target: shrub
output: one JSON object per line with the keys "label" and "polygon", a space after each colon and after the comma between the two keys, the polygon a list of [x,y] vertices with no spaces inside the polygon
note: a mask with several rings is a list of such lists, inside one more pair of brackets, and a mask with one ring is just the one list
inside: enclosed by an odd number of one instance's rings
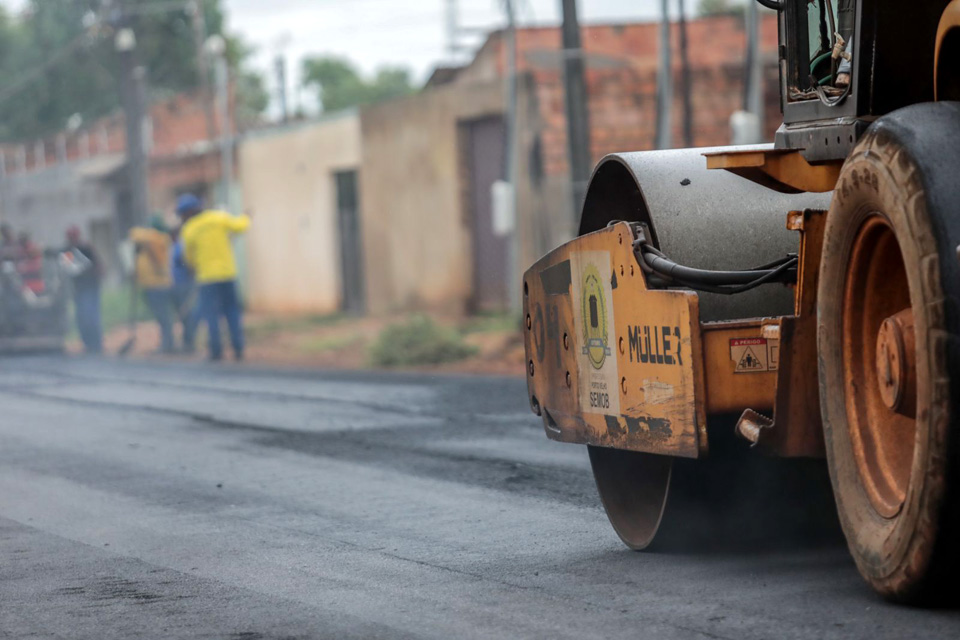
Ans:
{"label": "shrub", "polygon": [[372,364],[383,367],[435,364],[460,360],[476,353],[476,348],[464,343],[461,336],[457,331],[439,326],[431,318],[421,315],[416,315],[405,321],[390,325],[383,330],[370,348],[370,359]]}

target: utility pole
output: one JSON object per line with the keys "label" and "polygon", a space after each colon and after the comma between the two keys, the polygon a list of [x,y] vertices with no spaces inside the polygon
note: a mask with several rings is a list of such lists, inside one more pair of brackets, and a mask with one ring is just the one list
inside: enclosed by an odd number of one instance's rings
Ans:
{"label": "utility pole", "polygon": [[298,70],[296,79],[293,85],[293,106],[292,113],[294,118],[302,117],[304,112],[302,95],[303,87],[302,70]]}
{"label": "utility pole", "polygon": [[458,0],[445,0],[446,10],[446,23],[447,51],[448,61],[451,65],[456,62],[459,51],[458,37],[459,33],[459,15]]}
{"label": "utility pole", "polygon": [[274,61],[275,81],[277,85],[277,95],[280,112],[281,122],[287,123],[289,118],[287,94],[286,60],[285,56],[282,52],[277,54]]}
{"label": "utility pole", "polygon": [[669,17],[668,0],[661,0],[661,18],[659,64],[657,79],[657,98],[656,149],[669,149],[672,145],[671,140],[672,72],[671,49],[671,27]]}
{"label": "utility pole", "polygon": [[0,149],[0,221],[4,220],[7,214],[6,207],[6,181],[7,177],[6,160],[6,154],[4,150]]}
{"label": "utility pole", "polygon": [[127,172],[131,201],[131,208],[126,221],[129,225],[145,225],[148,217],[148,206],[147,159],[144,141],[144,123],[146,115],[146,69],[136,64],[136,38],[133,29],[126,25],[117,31],[114,44],[119,58],[121,95],[125,115]]}
{"label": "utility pole", "polygon": [[218,103],[220,114],[221,129],[220,136],[222,174],[224,201],[228,206],[230,203],[230,188],[233,177],[233,147],[232,124],[230,116],[229,83],[229,75],[226,57],[222,55],[216,60],[216,76]]}
{"label": "utility pole", "polygon": [[759,131],[763,131],[763,110],[762,69],[759,46],[759,10],[757,2],[749,2],[746,15],[747,25],[747,63],[744,102],[744,110],[754,114],[757,119],[757,127]]}
{"label": "utility pole", "polygon": [[519,228],[518,219],[519,165],[518,98],[516,39],[516,24],[513,0],[504,0],[504,6],[507,22],[507,28],[505,32],[507,117],[506,134],[507,154],[507,179],[510,183],[512,212],[512,231],[508,241],[508,267],[506,275],[508,279],[506,290],[508,295],[508,307],[511,313],[518,315],[521,309],[519,266]]}
{"label": "utility pole", "polygon": [[568,154],[573,204],[573,230],[576,227],[582,205],[584,201],[591,168],[590,132],[588,106],[588,98],[585,82],[585,68],[580,29],[577,13],[576,0],[562,0],[562,34],[565,108],[567,124]]}
{"label": "utility pole", "polygon": [[[292,40],[290,32],[282,32],[273,42],[274,57],[273,64],[274,81],[276,88],[275,98],[279,112],[281,123],[287,123],[292,115],[288,98],[287,56],[286,51]],[[295,94],[296,105],[295,114],[300,112],[299,87],[301,81],[296,85]]]}
{"label": "utility pole", "polygon": [[218,35],[210,36],[205,45],[206,50],[213,60],[214,64],[215,85],[216,89],[218,118],[220,126],[219,141],[221,160],[221,199],[225,207],[229,208],[231,203],[230,196],[230,190],[233,174],[233,141],[230,114],[229,85],[229,72],[226,57],[226,44],[223,38]]}
{"label": "utility pole", "polygon": [[198,72],[201,91],[201,100],[204,111],[207,139],[212,141],[216,135],[213,102],[210,88],[210,76],[208,59],[204,51],[204,44],[207,38],[205,18],[200,0],[191,0],[187,8],[191,21]]}
{"label": "utility pole", "polygon": [[762,70],[759,51],[759,18],[757,2],[748,2],[745,18],[745,30],[747,42],[744,71],[744,86],[742,110],[736,112],[731,115],[731,140],[734,145],[754,144],[763,142],[763,103]]}
{"label": "utility pole", "polygon": [[685,0],[679,0],[679,41],[681,64],[681,87],[683,110],[683,126],[684,146],[690,148],[694,146],[693,135],[691,84],[690,68],[689,64],[687,24],[685,13]]}

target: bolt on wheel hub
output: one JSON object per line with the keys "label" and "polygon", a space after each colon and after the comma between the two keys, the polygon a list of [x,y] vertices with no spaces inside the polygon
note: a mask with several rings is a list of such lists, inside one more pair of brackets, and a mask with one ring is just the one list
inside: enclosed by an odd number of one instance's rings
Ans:
{"label": "bolt on wheel hub", "polygon": [[877,378],[880,396],[887,408],[903,415],[912,415],[915,407],[915,367],[913,319],[911,310],[907,309],[885,319],[881,325],[877,338],[876,355]]}

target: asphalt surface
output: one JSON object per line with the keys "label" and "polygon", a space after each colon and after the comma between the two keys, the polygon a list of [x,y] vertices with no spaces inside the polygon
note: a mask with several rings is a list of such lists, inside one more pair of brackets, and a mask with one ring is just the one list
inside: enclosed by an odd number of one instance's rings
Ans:
{"label": "asphalt surface", "polygon": [[279,372],[234,366],[143,364],[45,358],[3,358],[0,369],[0,636],[15,638],[476,638],[960,638],[960,612],[899,608],[878,600],[861,581],[839,535],[822,463],[765,460],[722,438],[729,425],[710,425],[717,438],[714,462],[678,465],[674,493],[656,549],[638,554],[622,547],[599,506],[584,448],[550,442],[526,406],[524,380],[395,374]]}

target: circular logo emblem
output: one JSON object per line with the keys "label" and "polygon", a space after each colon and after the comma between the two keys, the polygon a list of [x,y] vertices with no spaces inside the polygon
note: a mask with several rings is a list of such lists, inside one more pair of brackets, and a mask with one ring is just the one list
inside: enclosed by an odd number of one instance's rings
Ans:
{"label": "circular logo emblem", "polygon": [[602,282],[599,271],[594,265],[588,264],[584,270],[581,291],[581,314],[583,330],[583,344],[582,353],[587,356],[592,366],[596,369],[601,368],[610,352],[608,347],[607,312]]}

